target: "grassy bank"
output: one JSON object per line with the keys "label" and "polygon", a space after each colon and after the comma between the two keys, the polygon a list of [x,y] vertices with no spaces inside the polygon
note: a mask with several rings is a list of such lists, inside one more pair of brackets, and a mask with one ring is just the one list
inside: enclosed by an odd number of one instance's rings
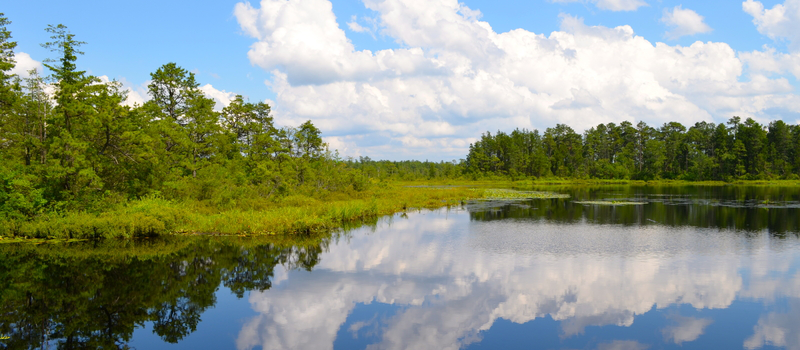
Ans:
{"label": "grassy bank", "polygon": [[[459,204],[467,200],[485,198],[499,199],[556,198],[543,192],[528,191],[532,188],[558,192],[573,186],[726,186],[800,186],[800,182],[788,180],[774,181],[745,181],[732,183],[714,182],[599,180],[494,180],[472,181],[461,180],[391,183],[377,184],[364,191],[318,198],[303,196],[290,196],[275,200],[250,199],[246,202],[221,204],[207,201],[172,201],[154,197],[122,203],[101,212],[70,212],[42,214],[31,220],[8,220],[0,223],[0,244],[30,240],[37,242],[47,240],[64,242],[79,239],[129,238],[171,235],[265,235],[318,233],[374,220],[381,216],[415,209],[436,208]],[[524,190],[520,191],[496,190],[501,188]]]}
{"label": "grassy bank", "polygon": [[170,201],[159,198],[150,198],[128,202],[100,213],[74,212],[45,214],[28,221],[5,221],[0,227],[1,241],[10,242],[19,237],[31,239],[90,239],[152,237],[170,234],[269,235],[280,234],[306,234],[325,231],[403,211],[421,208],[435,208],[458,204],[466,200],[483,197],[483,191],[464,187],[448,188],[407,187],[399,185],[384,185],[343,198],[324,200],[301,196],[290,196],[277,201],[267,201],[236,206],[221,209],[213,204],[197,201]]}

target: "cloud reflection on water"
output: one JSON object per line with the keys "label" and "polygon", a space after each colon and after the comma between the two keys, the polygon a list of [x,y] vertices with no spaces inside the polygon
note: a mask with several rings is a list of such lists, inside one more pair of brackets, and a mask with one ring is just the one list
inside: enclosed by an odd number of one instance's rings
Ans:
{"label": "cloud reflection on water", "polygon": [[[738,297],[767,300],[786,295],[800,296],[800,278],[793,276],[788,280],[781,274],[790,270],[796,240],[775,244],[767,237],[744,236],[731,231],[685,227],[594,225],[585,223],[563,224],[508,220],[489,222],[470,222],[467,212],[438,212],[410,214],[408,220],[397,219],[372,233],[357,231],[349,241],[333,245],[313,272],[292,271],[269,291],[250,294],[250,304],[261,314],[247,321],[237,339],[237,348],[243,350],[261,346],[265,349],[332,349],[338,332],[357,304],[381,303],[402,306],[393,316],[382,322],[380,341],[369,349],[457,349],[480,339],[481,331],[489,330],[498,318],[521,324],[545,316],[561,322],[561,339],[584,333],[586,326],[632,326],[635,316],[680,303],[698,309],[728,308]],[[776,335],[776,329],[800,333],[791,313],[764,315],[745,345],[751,349],[767,343],[791,347],[800,344],[799,339]],[[698,339],[712,320],[674,315],[673,324],[662,330],[664,340],[680,344]],[[647,348],[639,343],[614,342],[605,345],[626,348]],[[751,281],[745,286],[742,270],[751,271]]]}

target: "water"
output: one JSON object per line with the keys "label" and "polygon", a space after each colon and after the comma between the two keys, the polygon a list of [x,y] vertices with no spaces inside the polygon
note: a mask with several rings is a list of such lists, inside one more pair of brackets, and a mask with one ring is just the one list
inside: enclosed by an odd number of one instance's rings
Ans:
{"label": "water", "polygon": [[[13,348],[40,347],[133,347],[139,349],[521,349],[739,349],[800,348],[800,190],[794,188],[736,187],[604,187],[557,189],[572,194],[572,199],[469,203],[463,207],[394,215],[372,225],[325,237],[308,237],[298,242],[216,238],[171,239],[139,243],[123,242],[68,246],[3,247],[0,268],[3,313],[0,320],[1,343]],[[648,203],[643,205],[608,206],[574,203],[583,200],[624,200]]]}

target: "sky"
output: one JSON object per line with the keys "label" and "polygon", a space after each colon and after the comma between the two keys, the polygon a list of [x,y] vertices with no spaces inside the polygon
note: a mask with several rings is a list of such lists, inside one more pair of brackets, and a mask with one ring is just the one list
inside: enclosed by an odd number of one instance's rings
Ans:
{"label": "sky", "polygon": [[656,127],[673,120],[690,126],[699,121],[725,122],[734,115],[765,123],[779,118],[791,124],[800,123],[800,0],[769,1],[575,0],[494,0],[264,0],[260,2],[224,1],[81,1],[76,3],[44,0],[33,3],[18,1],[2,5],[16,46],[17,72],[20,76],[55,54],[39,46],[48,39],[47,24],[65,24],[78,40],[87,42],[77,65],[93,75],[118,80],[129,90],[128,104],[146,102],[150,73],[171,61],[195,73],[203,91],[222,108],[238,93],[252,102],[268,101],[278,126],[296,126],[309,119],[321,130],[327,144],[344,156],[368,156],[372,159],[449,161],[466,157],[469,146],[483,133],[519,129],[545,130],[560,123],[569,125],[579,133],[599,123],[644,122]]}

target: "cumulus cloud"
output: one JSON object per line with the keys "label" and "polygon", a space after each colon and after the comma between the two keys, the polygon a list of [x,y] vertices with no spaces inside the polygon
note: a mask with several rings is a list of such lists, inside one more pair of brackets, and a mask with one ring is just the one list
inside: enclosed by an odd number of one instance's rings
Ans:
{"label": "cumulus cloud", "polygon": [[[630,25],[613,28],[586,25],[580,18],[562,14],[560,30],[546,35],[519,29],[497,34],[488,22],[481,21],[481,13],[454,0],[364,0],[365,6],[376,13],[374,29],[397,42],[399,48],[374,51],[356,49],[338,25],[329,0],[262,0],[258,7],[246,2],[237,4],[234,12],[244,33],[256,39],[248,53],[250,61],[273,74],[268,84],[277,96],[273,111],[278,123],[292,125],[311,119],[328,136],[350,141],[349,151],[380,158],[420,158],[433,155],[441,160],[464,157],[469,142],[487,130],[522,128],[546,128],[562,122],[580,130],[600,123],[643,120],[657,125],[670,120],[690,124],[700,121],[725,120],[732,116],[767,118],[767,110],[776,106],[795,112],[798,100],[789,81],[766,70],[752,72],[748,79],[741,79],[745,62],[726,43],[698,42],[686,47],[651,42],[635,34]],[[705,29],[685,20],[687,11],[679,7],[670,11],[678,34]],[[597,1],[598,6],[616,9],[632,9],[645,3],[638,1]],[[368,29],[351,19],[350,30]]]}
{"label": "cumulus cloud", "polygon": [[113,80],[106,75],[97,76],[101,83],[107,84],[112,82],[116,84],[126,96],[126,99],[121,104],[131,107],[140,106],[150,99],[150,98],[147,92],[147,85],[149,82],[136,86],[132,84],[126,79],[122,77],[117,80]]}
{"label": "cumulus cloud", "polygon": [[647,6],[647,2],[640,0],[553,0],[553,2],[561,3],[578,2],[589,2],[595,4],[599,8],[604,10],[617,11],[634,11],[643,6]]}
{"label": "cumulus cloud", "polygon": [[706,327],[712,323],[712,320],[674,315],[668,318],[675,322],[675,325],[669,326],[662,330],[662,333],[667,341],[671,341],[681,346],[683,342],[690,342],[695,340],[704,333]]}
{"label": "cumulus cloud", "polygon": [[748,0],[742,3],[743,10],[753,17],[753,21],[759,32],[777,41],[788,41],[789,53],[779,52],[774,48],[767,45],[760,51],[744,52],[740,54],[741,59],[746,63],[751,71],[760,74],[770,74],[774,75],[791,74],[796,78],[800,80],[800,30],[796,27],[800,17],[800,0],[787,0],[782,4],[777,4],[770,9],[765,9],[763,4],[759,1]]}
{"label": "cumulus cloud", "polygon": [[751,72],[762,74],[792,74],[796,79],[800,79],[800,52],[795,52],[787,53],[779,52],[774,48],[765,45],[763,50],[759,51],[743,52],[739,54],[740,59],[747,64]]}
{"label": "cumulus cloud", "polygon": [[42,63],[33,59],[30,55],[24,52],[15,52],[14,55],[14,59],[16,63],[15,67],[10,71],[11,74],[15,74],[22,78],[26,78],[29,77],[29,71],[34,69],[38,70],[39,74],[43,74],[44,71]]}
{"label": "cumulus cloud", "polygon": [[665,36],[670,39],[677,39],[683,36],[687,36],[702,33],[708,33],[713,29],[704,22],[704,17],[689,9],[683,9],[681,5],[678,5],[671,10],[667,9],[664,9],[661,21],[673,29],[665,33]]}
{"label": "cumulus cloud", "polygon": [[150,83],[150,81],[147,81],[141,84],[137,85],[130,82],[122,76],[119,80],[120,84],[121,82],[122,87],[127,93],[127,97],[124,104],[132,107],[138,105],[142,105],[150,99],[147,87]]}
{"label": "cumulus cloud", "polygon": [[199,89],[203,92],[205,96],[212,99],[216,102],[215,106],[215,110],[222,110],[222,108],[227,107],[234,98],[235,100],[236,94],[234,93],[216,89],[211,84],[207,84],[200,87]]}
{"label": "cumulus cloud", "polygon": [[800,50],[800,31],[797,24],[800,19],[800,0],[787,0],[782,4],[777,4],[770,9],[765,9],[763,4],[760,1],[748,0],[742,3],[743,10],[747,13],[753,16],[753,23],[756,25],[759,32],[773,39],[784,40],[788,41],[791,49],[794,51]]}

